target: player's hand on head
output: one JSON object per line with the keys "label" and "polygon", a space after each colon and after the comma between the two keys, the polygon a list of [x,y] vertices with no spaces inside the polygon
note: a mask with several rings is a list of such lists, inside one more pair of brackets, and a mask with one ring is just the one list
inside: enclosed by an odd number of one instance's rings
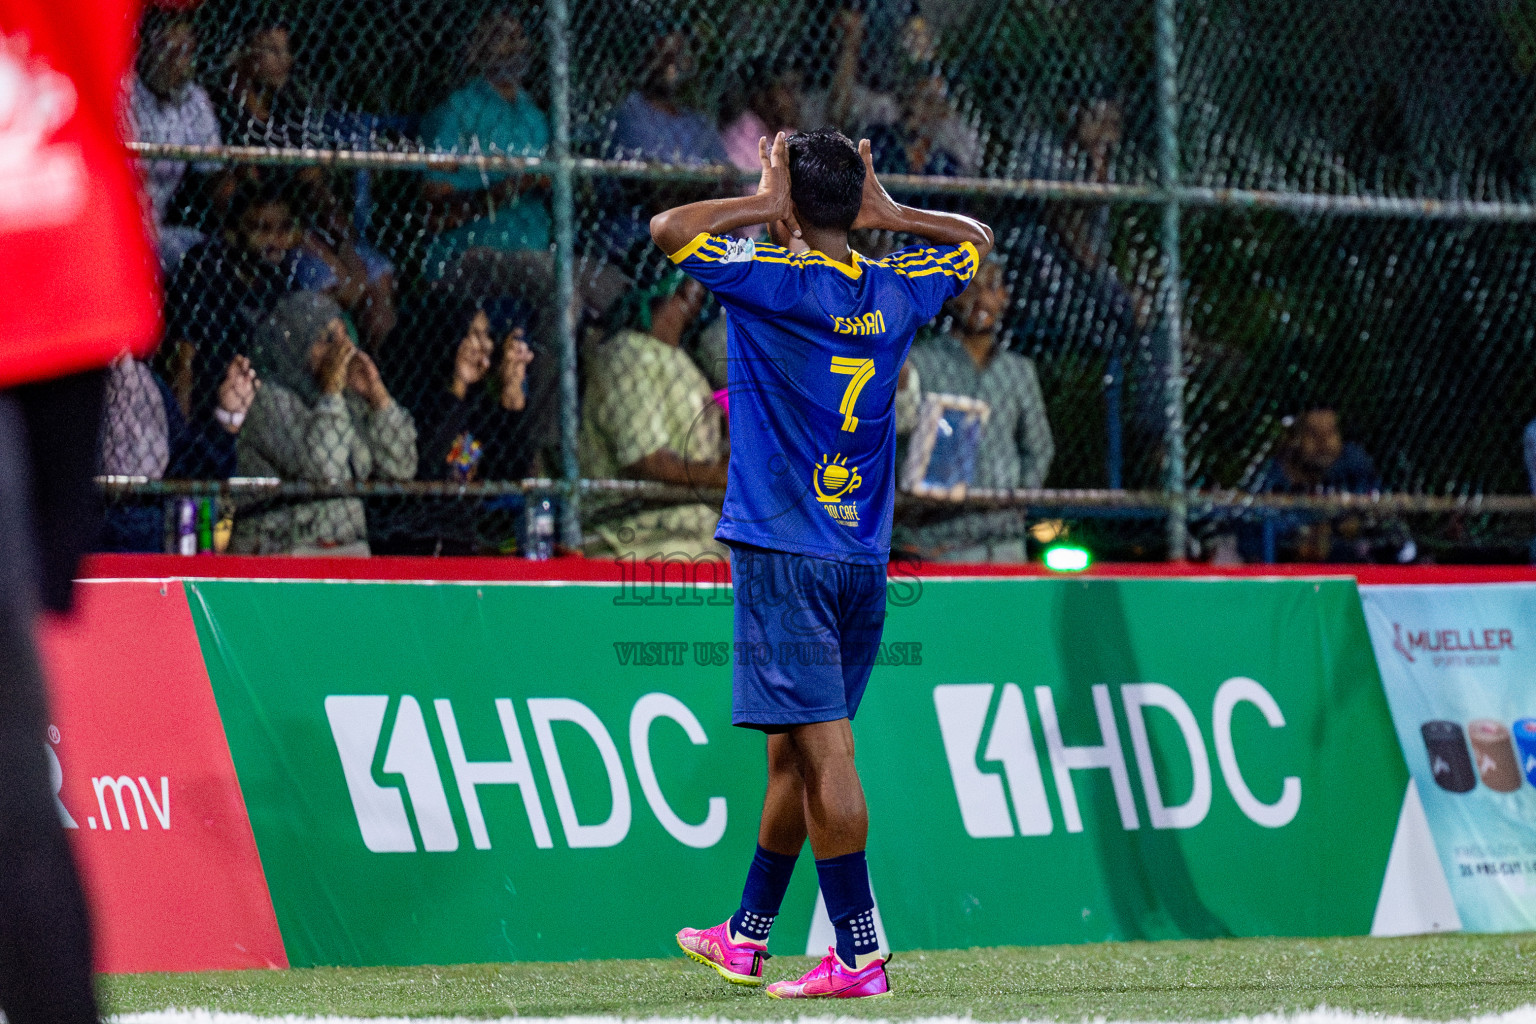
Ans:
{"label": "player's hand on head", "polygon": [[790,196],[790,176],[786,134],[780,130],[771,144],[765,136],[759,138],[759,152],[762,170],[757,195],[772,197],[776,208],[774,220],[782,220],[793,215],[792,204]]}
{"label": "player's hand on head", "polygon": [[866,168],[860,210],[852,226],[853,230],[886,228],[899,219],[899,206],[879,181],[874,168],[870,140],[862,139],[859,144],[859,154]]}

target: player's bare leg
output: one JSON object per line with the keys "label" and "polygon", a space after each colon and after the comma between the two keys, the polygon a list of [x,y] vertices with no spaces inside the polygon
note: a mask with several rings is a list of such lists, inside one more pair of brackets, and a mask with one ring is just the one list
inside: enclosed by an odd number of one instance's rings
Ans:
{"label": "player's bare leg", "polygon": [[889,986],[874,927],[873,906],[864,851],[868,832],[867,806],[855,764],[855,745],[849,719],[793,726],[788,734],[804,789],[804,819],[817,866],[820,888],[838,940],[818,965],[797,981],[774,982],[766,991],[774,998],[851,998],[889,995]]}
{"label": "player's bare leg", "polygon": [[819,861],[861,852],[865,849],[868,830],[868,813],[854,758],[854,740],[849,719],[843,719],[794,727],[787,734],[795,753],[797,766],[804,784],[804,821],[815,857]]}
{"label": "player's bare leg", "polygon": [[681,948],[692,959],[711,968],[733,984],[760,985],[768,935],[783,898],[797,857],[807,837],[804,784],[797,751],[788,734],[770,734],[767,738],[768,783],[760,825],[758,843],[745,883],[741,905],[729,920],[708,929],[683,928],[676,937]]}
{"label": "player's bare leg", "polygon": [[769,734],[767,742],[768,781],[757,842],[766,850],[789,856],[797,856],[807,839],[806,790],[797,751],[789,733]]}

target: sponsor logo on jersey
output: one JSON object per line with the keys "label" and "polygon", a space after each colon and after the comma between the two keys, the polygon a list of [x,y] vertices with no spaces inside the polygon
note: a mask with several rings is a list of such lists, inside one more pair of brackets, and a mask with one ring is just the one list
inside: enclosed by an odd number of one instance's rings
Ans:
{"label": "sponsor logo on jersey", "polygon": [[859,523],[857,504],[849,500],[849,495],[860,487],[863,481],[858,469],[847,464],[846,456],[840,454],[830,457],[824,453],[813,469],[812,482],[817,497],[834,521],[849,527],[856,527]]}
{"label": "sponsor logo on jersey", "polygon": [[732,237],[724,240],[725,253],[717,262],[732,263],[751,262],[755,255],[755,243],[752,239],[736,238]]}

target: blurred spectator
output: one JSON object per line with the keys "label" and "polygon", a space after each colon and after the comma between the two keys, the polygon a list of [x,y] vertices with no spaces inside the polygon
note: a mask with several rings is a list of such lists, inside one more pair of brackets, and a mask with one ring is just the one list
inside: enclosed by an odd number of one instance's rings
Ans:
{"label": "blurred spectator", "polygon": [[[534,354],[523,339],[524,330],[508,316],[507,304],[449,299],[433,308],[432,377],[426,393],[415,403],[421,431],[420,478],[461,483],[519,480],[539,474],[539,439],[527,410],[527,372]],[[520,494],[477,499],[462,497],[420,500],[414,504],[409,524],[387,540],[391,554],[464,555],[509,549],[517,534],[522,502]]]}
{"label": "blurred spectator", "polygon": [[[1166,433],[1166,332],[1153,329],[1153,287],[1124,282],[1111,261],[1113,238],[1111,212],[1108,203],[1041,203],[1026,213],[1022,243],[1013,250],[1020,258],[1020,273],[1014,284],[1022,315],[1017,331],[1033,345],[1051,347],[1066,344],[1094,350],[1120,362],[1121,378],[1131,384],[1124,412],[1118,404],[1109,410],[1127,429],[1129,452],[1123,482],[1126,486],[1160,483],[1158,453]],[[1124,116],[1120,102],[1111,98],[1099,98],[1079,103],[1065,113],[1058,131],[1027,124],[1019,129],[1009,175],[1025,178],[1110,182],[1114,173],[1114,155],[1123,138]]]}
{"label": "blurred spectator", "polygon": [[730,162],[740,170],[760,172],[759,138],[773,139],[780,130],[792,135],[799,125],[802,94],[802,76],[797,69],[776,67],[770,62],[761,62],[748,71],[746,80],[740,83],[747,105],[722,129],[722,142]]}
{"label": "blurred spectator", "polygon": [[[740,95],[745,96],[746,106],[722,129],[722,140],[730,162],[740,170],[758,172],[761,167],[758,147],[760,138],[773,139],[780,130],[793,135],[798,124],[801,92],[801,74],[795,69],[777,68],[770,62],[761,62],[746,71],[744,80],[739,83]],[[737,229],[730,234],[746,238],[763,237],[766,225],[753,225]],[[756,190],[756,181],[740,185],[741,194],[750,194]]]}
{"label": "blurred spectator", "polygon": [[[1068,113],[1065,131],[1058,135],[1034,127],[1025,131],[1011,169],[1019,177],[1109,183],[1113,174],[1113,157],[1123,138],[1124,116],[1119,102],[1108,99],[1099,99],[1076,106]],[[1063,255],[1084,272],[1101,278],[1093,286],[1111,300],[1109,307],[1118,318],[1130,315],[1144,320],[1146,301],[1133,299],[1106,265],[1110,252],[1110,209],[1106,203],[1054,203],[1043,207],[1042,222],[1049,228],[1053,247],[1065,251],[1052,256],[1058,263]]]}
{"label": "blurred spectator", "polygon": [[725,147],[712,119],[683,105],[683,92],[697,74],[697,64],[683,33],[675,30],[652,39],[639,90],[631,92],[613,114],[605,156],[618,159],[632,159],[685,164],[726,164],[728,159]]}
{"label": "blurred spectator", "polygon": [[1536,495],[1536,419],[1526,425],[1522,436],[1524,460],[1532,493]]}
{"label": "blurred spectator", "polygon": [[[423,140],[433,149],[460,153],[544,157],[551,136],[547,117],[522,87],[532,53],[521,21],[509,11],[497,10],[485,16],[476,27],[463,60],[473,79],[425,117],[422,127]],[[481,172],[473,168],[454,172],[429,172],[422,192],[438,229],[423,260],[428,278],[441,278],[454,258],[471,249],[546,252],[550,243],[551,220],[547,202],[548,176]]]}
{"label": "blurred spectator", "polygon": [[[805,92],[802,102],[802,128],[837,127],[853,138],[883,136],[889,145],[892,136],[918,135],[911,126],[919,123],[925,148],[943,154],[954,169],[942,171],[912,171],[910,158],[899,168],[886,161],[890,171],[971,175],[979,172],[984,149],[978,132],[951,104],[943,78],[935,70],[939,39],[929,22],[920,15],[911,15],[900,26],[898,44],[892,50],[880,49],[882,61],[861,75],[861,57],[866,35],[865,15],[855,10],[844,10],[835,21],[842,35],[837,63],[829,90]],[[930,159],[925,151],[916,164],[927,168]]]}
{"label": "blurred spectator", "polygon": [[[132,139],[140,142],[177,145],[216,146],[221,143],[218,119],[208,94],[195,80],[197,39],[190,18],[151,7],[141,23],[137,72],[132,83],[128,109]],[[187,175],[189,164],[179,160],[139,161],[152,211],[163,272],[169,277],[188,250],[205,236],[193,227],[167,224],[171,202]],[[221,169],[217,162],[198,162],[190,165],[195,175],[213,175]]]}
{"label": "blurred spectator", "polygon": [[[106,381],[100,473],[111,476],[141,477],[152,480],[166,478],[226,478],[235,475],[236,440],[260,382],[247,358],[239,355],[230,362],[219,389],[214,416],[200,424],[188,422],[168,385],[149,366],[125,354],[110,366]],[[157,552],[165,549],[166,515],[161,498],[136,501],[119,499],[108,507],[99,550]]]}
{"label": "blurred spectator", "polygon": [[[535,440],[527,434],[523,413],[527,405],[527,370],[534,357],[521,327],[493,323],[490,312],[480,304],[464,302],[439,314],[440,335],[431,351],[439,363],[431,389],[419,410],[423,429],[421,478],[463,482],[514,480],[530,476],[537,454]],[[499,344],[496,339],[497,328],[507,328]]]}
{"label": "blurred spectator", "polygon": [[1291,424],[1276,456],[1267,461],[1249,490],[1255,493],[1310,494],[1329,493],[1367,493],[1380,489],[1380,480],[1372,459],[1359,444],[1343,441],[1337,412],[1330,408],[1312,408],[1298,415]]}
{"label": "blurred spectator", "polygon": [[[680,347],[683,335],[699,316],[705,297],[704,289],[673,266],[653,246],[651,257],[637,270],[635,291],[626,300],[631,325],[597,348],[588,366],[579,445],[582,476],[601,479],[625,478],[656,481],[681,487],[724,489],[726,474],[726,453],[722,433],[722,413],[704,376]],[[617,557],[724,556],[724,549],[712,537],[720,516],[709,503],[695,502],[647,510],[596,524],[589,552]]]}
{"label": "blurred spectator", "polygon": [[902,99],[903,117],[897,124],[876,126],[870,129],[869,135],[875,167],[880,174],[907,174],[941,176],[954,176],[963,173],[960,158],[949,151],[940,139],[952,134],[944,131],[944,126],[953,115],[947,100],[947,88],[942,78],[932,76],[918,82]]}
{"label": "blurred spectator", "polygon": [[[1526,425],[1522,436],[1524,460],[1532,493],[1536,495],[1536,419]],[[1536,538],[1533,538],[1530,547],[1530,559],[1532,563],[1536,563]]]}
{"label": "blurred spectator", "polygon": [[[697,74],[697,62],[682,31],[660,32],[651,38],[641,71],[640,85],[608,116],[598,153],[605,158],[637,160],[683,165],[726,164],[730,162],[714,119],[688,106],[685,98]],[[652,247],[646,225],[652,215],[665,208],[718,195],[719,183],[648,181],[626,182],[614,178],[597,183],[597,203],[602,212],[599,223],[589,230],[589,237],[612,262],[628,264],[636,252]]]}
{"label": "blurred spectator", "polygon": [[236,355],[247,353],[253,328],[282,296],[296,289],[297,249],[301,236],[291,201],[282,187],[274,183],[260,185],[248,182],[237,191],[230,211],[230,230],[192,247],[166,291],[167,341],[161,348],[167,378],[183,411],[196,420],[208,415],[225,370]]}
{"label": "blurred spectator", "polygon": [[384,255],[359,237],[349,211],[330,187],[328,179],[321,177],[309,191],[307,222],[294,272],[298,289],[324,292],[332,296],[353,317],[367,349],[377,356],[386,337],[393,331],[398,320],[395,303],[395,267]]}
{"label": "blurred spectator", "polygon": [[[486,174],[466,171],[429,173],[422,192],[439,232],[430,239],[424,261],[426,277],[441,280],[441,288],[478,300],[503,298],[520,300],[529,310],[529,340],[533,351],[558,352],[561,312],[551,300],[556,291],[553,258],[549,250],[551,222],[547,201],[547,175]],[[536,157],[545,155],[550,136],[546,117],[523,88],[532,52],[524,27],[513,13],[497,8],[480,20],[465,50],[465,65],[475,78],[426,117],[422,136],[436,149]],[[557,360],[543,359],[534,363],[524,428],[541,439],[553,434],[557,404]],[[600,271],[578,271],[575,301],[604,307],[624,284],[606,284],[607,301],[593,283]]]}
{"label": "blurred spectator", "polygon": [[219,115],[226,142],[240,146],[301,147],[313,142],[306,132],[309,119],[309,101],[292,81],[294,64],[289,27],[281,22],[266,20],[256,23],[245,35],[241,46],[233,55],[224,93],[219,99]]}
{"label": "blurred spectator", "polygon": [[[237,445],[238,474],[326,484],[411,479],[417,470],[416,431],[412,416],[392,399],[372,359],[353,344],[337,304],[326,296],[302,291],[282,300],[256,329],[251,358],[263,382],[252,403]],[[241,553],[355,555],[369,554],[364,506],[357,497],[309,501],[258,498],[239,509],[229,550]]]}
{"label": "blurred spectator", "polygon": [[[1031,359],[1001,348],[999,332],[1012,295],[1000,260],[990,259],[983,264],[968,289],[945,305],[951,328],[912,347],[903,375],[902,396],[898,400],[898,431],[911,431],[917,405],[905,396],[938,393],[977,398],[990,404],[991,412],[977,451],[972,487],[993,489],[1042,488],[1055,452],[1043,394]],[[1025,517],[1012,509],[969,513],[924,525],[902,540],[928,558],[954,562],[1017,562],[1026,560]]]}
{"label": "blurred spectator", "polygon": [[[1113,153],[1123,140],[1124,118],[1120,103],[1107,100],[1098,100],[1079,107],[1074,113],[1072,126],[1067,137],[1068,146],[1065,156],[1073,163],[1076,173],[1092,183],[1105,184],[1111,182]],[[1107,257],[1109,246],[1109,207],[1101,204],[1059,204],[1052,208],[1051,224],[1073,257],[1089,270],[1097,270]]]}
{"label": "blurred spectator", "polygon": [[[1246,561],[1268,561],[1270,553],[1278,560],[1313,562],[1411,562],[1416,556],[1416,546],[1402,525],[1395,521],[1380,522],[1360,513],[1332,513],[1302,509],[1263,512],[1244,521],[1238,535],[1238,553]],[[1368,494],[1381,490],[1381,481],[1372,459],[1358,443],[1344,442],[1336,410],[1313,406],[1289,423],[1276,455],[1265,463],[1247,489],[1257,495],[1315,495]]]}
{"label": "blurred spectator", "polygon": [[[807,90],[802,100],[803,128],[835,127],[856,139],[867,134],[870,129],[882,125],[894,124],[900,117],[899,103],[892,93],[867,87],[861,80],[861,58],[866,32],[865,15],[858,10],[848,9],[839,13],[832,24],[840,31],[840,42],[834,75],[829,90]],[[908,53],[895,62],[905,64]]]}

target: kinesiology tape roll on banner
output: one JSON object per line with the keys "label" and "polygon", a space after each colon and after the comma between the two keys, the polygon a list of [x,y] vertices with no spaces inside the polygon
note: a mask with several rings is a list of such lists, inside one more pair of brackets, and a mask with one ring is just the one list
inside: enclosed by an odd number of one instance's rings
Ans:
{"label": "kinesiology tape roll on banner", "polygon": [[1521,788],[1522,778],[1514,753],[1509,729],[1500,722],[1489,719],[1481,719],[1469,723],[1468,731],[1480,775],[1484,784],[1496,792],[1513,793]]}
{"label": "kinesiology tape roll on banner", "polygon": [[1517,751],[1524,775],[1534,788],[1536,785],[1536,718],[1522,718],[1515,723],[1513,731],[1517,747]]}
{"label": "kinesiology tape roll on banner", "polygon": [[1441,788],[1454,793],[1467,793],[1477,785],[1477,776],[1468,749],[1467,740],[1460,725],[1452,721],[1438,720],[1424,723],[1420,730],[1426,749],[1432,777]]}

